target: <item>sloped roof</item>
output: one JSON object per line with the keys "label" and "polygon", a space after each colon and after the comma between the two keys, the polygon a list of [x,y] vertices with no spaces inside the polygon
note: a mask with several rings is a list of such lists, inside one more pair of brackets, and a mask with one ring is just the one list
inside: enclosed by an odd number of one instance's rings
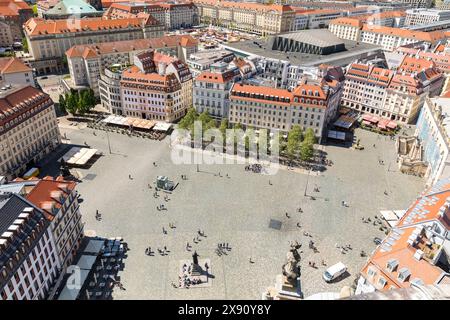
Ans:
{"label": "sloped roof", "polygon": [[99,43],[90,45],[76,45],[67,50],[66,53],[67,57],[71,58],[76,57],[91,57],[92,52],[87,56],[85,50],[90,49],[97,55],[101,55],[116,52],[126,52],[138,50],[153,49],[177,47],[178,46],[184,47],[193,45],[196,46],[198,41],[189,35],[173,35],[169,36],[165,36],[157,38],[143,39]]}
{"label": "sloped roof", "polygon": [[33,70],[32,69],[19,59],[14,57],[3,57],[5,58],[0,58],[0,71],[3,75],[4,74],[23,72],[30,72]]}
{"label": "sloped roof", "polygon": [[47,11],[46,14],[51,15],[61,15],[72,14],[77,15],[90,14],[101,13],[96,10],[93,6],[86,2],[82,0],[63,0],[58,3],[52,8]]}

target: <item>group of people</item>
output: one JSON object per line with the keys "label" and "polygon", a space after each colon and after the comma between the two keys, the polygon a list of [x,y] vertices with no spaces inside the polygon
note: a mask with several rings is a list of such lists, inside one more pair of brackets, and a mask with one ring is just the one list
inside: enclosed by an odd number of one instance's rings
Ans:
{"label": "group of people", "polygon": [[[203,283],[203,281],[199,278],[192,278],[191,273],[192,267],[185,264],[183,264],[182,269],[182,273],[179,277],[179,283],[177,286],[175,283],[171,283],[174,288],[188,288],[192,285],[197,285]],[[208,264],[206,262],[205,264],[205,269],[208,270],[209,268]]]}
{"label": "group of people", "polygon": [[[158,248],[157,249],[158,253],[163,256],[168,255],[169,251],[165,245],[162,249]],[[145,249],[145,254],[149,256],[153,256],[154,254],[150,246]]]}
{"label": "group of people", "polygon": [[339,246],[336,242],[335,246],[338,250],[339,248],[341,252],[341,254],[346,254],[348,250],[353,250],[352,246],[349,244],[348,244],[344,246]]}
{"label": "group of people", "polygon": [[182,181],[183,180],[187,180],[187,176],[183,174],[181,176]]}
{"label": "group of people", "polygon": [[255,173],[261,173],[262,169],[262,166],[259,164],[251,164],[253,165],[249,165],[245,166],[245,171],[251,171]]}
{"label": "group of people", "polygon": [[230,251],[231,251],[231,248],[228,243],[219,243],[215,251],[218,256],[222,256],[222,254],[226,254],[225,250]]}

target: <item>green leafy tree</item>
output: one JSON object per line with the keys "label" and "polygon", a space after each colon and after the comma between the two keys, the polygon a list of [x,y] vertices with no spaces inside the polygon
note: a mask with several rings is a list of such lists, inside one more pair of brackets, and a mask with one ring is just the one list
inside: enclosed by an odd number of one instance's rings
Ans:
{"label": "green leafy tree", "polygon": [[309,141],[313,144],[316,143],[316,139],[314,131],[312,128],[309,128],[305,131],[304,140],[308,140]]}
{"label": "green leafy tree", "polygon": [[22,41],[22,50],[27,53],[29,52],[28,42],[25,36],[24,38],[23,36]]}
{"label": "green leafy tree", "polygon": [[77,113],[78,107],[78,102],[76,96],[73,94],[66,94],[65,102],[66,106],[66,111],[73,115]]}
{"label": "green leafy tree", "polygon": [[314,152],[314,151],[313,147],[314,145],[311,140],[307,140],[305,137],[305,140],[301,143],[300,150],[300,157],[302,161],[308,162],[312,159]]}
{"label": "green leafy tree", "polygon": [[83,115],[86,113],[87,109],[87,107],[85,101],[85,95],[86,95],[85,91],[82,91],[77,94],[74,94],[75,99],[76,101],[77,109],[77,113],[81,115]]}
{"label": "green leafy tree", "polygon": [[81,91],[81,97],[83,105],[84,112],[90,112],[90,110],[94,108],[96,104],[96,100],[94,92],[90,87],[89,89]]}
{"label": "green leafy tree", "polygon": [[68,64],[67,56],[65,55],[63,55],[62,60],[62,61],[64,68],[67,68]]}
{"label": "green leafy tree", "polygon": [[250,139],[254,139],[255,135],[254,129],[253,128],[249,126],[250,127],[247,127],[245,134],[245,140],[244,138],[245,144],[245,149],[248,150],[249,150],[250,146]]}
{"label": "green leafy tree", "polygon": [[221,131],[224,141],[226,136],[226,131],[228,127],[228,120],[226,119],[222,119],[220,124],[219,129]]}
{"label": "green leafy tree", "polygon": [[302,130],[300,126],[296,125],[294,125],[288,134],[288,138],[287,142],[286,151],[288,156],[291,160],[295,158],[300,148],[300,146],[302,138]]}
{"label": "green leafy tree", "polygon": [[194,122],[197,118],[197,113],[195,109],[191,107],[187,112],[185,116],[182,118],[178,124],[179,128],[184,129],[190,129]]}
{"label": "green leafy tree", "polygon": [[239,141],[238,140],[238,134],[237,136],[236,131],[240,130],[242,129],[242,125],[240,123],[236,123],[233,125],[234,135],[234,146],[235,150],[237,150],[237,146]]}
{"label": "green leafy tree", "polygon": [[203,111],[198,117],[198,120],[201,121],[202,127],[202,131],[203,133],[207,130],[215,127],[215,122],[211,117],[207,111]]}
{"label": "green leafy tree", "polygon": [[59,97],[59,107],[61,111],[65,112],[66,110],[66,99],[65,95],[60,94]]}

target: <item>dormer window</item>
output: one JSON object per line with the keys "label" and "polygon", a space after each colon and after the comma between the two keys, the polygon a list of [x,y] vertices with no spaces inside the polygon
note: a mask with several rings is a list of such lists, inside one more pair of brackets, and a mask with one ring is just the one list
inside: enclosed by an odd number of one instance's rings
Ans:
{"label": "dormer window", "polygon": [[403,282],[407,281],[411,274],[408,268],[404,267],[405,268],[400,269],[398,275],[398,280],[402,282]]}
{"label": "dormer window", "polygon": [[380,277],[378,280],[378,285],[382,288],[384,288],[387,283],[386,279],[384,277]]}
{"label": "dormer window", "polygon": [[399,262],[395,259],[392,259],[388,260],[386,267],[389,270],[387,271],[393,272],[397,269],[398,263]]}
{"label": "dormer window", "polygon": [[367,273],[370,277],[374,277],[376,274],[377,273],[375,268],[373,267],[369,267],[367,271]]}

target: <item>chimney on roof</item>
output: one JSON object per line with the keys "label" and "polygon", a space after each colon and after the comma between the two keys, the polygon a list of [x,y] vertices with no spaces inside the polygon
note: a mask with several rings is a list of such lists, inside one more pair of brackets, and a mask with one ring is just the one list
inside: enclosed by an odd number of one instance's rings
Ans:
{"label": "chimney on roof", "polygon": [[418,249],[414,254],[414,258],[418,261],[420,261],[422,258],[424,254],[424,252],[422,250]]}

